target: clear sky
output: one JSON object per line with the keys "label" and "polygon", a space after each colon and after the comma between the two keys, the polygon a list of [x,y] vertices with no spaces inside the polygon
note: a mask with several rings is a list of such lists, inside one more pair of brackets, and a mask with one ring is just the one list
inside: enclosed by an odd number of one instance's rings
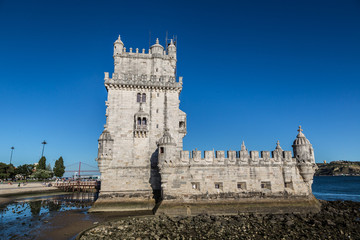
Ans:
{"label": "clear sky", "polygon": [[178,37],[178,75],[185,77],[181,97],[181,109],[187,113],[188,134],[184,140],[184,150],[239,150],[243,139],[249,150],[273,150],[278,139],[284,150],[290,150],[300,124],[314,148],[317,162],[339,160],[360,161],[360,2],[356,0],[332,1],[304,0],[202,1],[32,1],[0,0],[0,161],[9,163],[11,146],[15,147],[13,159],[14,165],[37,162],[41,155],[42,141],[47,140],[45,155],[52,165],[58,157],[63,156],[66,166],[80,161],[94,166],[97,153],[97,140],[102,131],[105,120],[105,102],[107,93],[103,83],[103,72],[113,72],[113,43],[120,33],[126,48],[149,48],[149,31],[152,45],[158,36],[162,45],[167,32]]}

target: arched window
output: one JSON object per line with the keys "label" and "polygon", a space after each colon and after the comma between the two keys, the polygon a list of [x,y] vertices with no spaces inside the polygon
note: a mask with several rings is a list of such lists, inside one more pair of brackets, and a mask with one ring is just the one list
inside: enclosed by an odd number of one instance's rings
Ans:
{"label": "arched window", "polygon": [[141,118],[139,116],[137,120],[137,125],[140,126],[141,124]]}
{"label": "arched window", "polygon": [[137,93],[137,102],[140,103],[145,103],[146,101],[146,94],[144,93]]}
{"label": "arched window", "polygon": [[142,102],[145,103],[146,101],[146,94],[144,92],[142,95]]}
{"label": "arched window", "polygon": [[141,102],[141,93],[137,93],[137,102]]}
{"label": "arched window", "polygon": [[146,126],[147,124],[147,119],[144,117],[142,120],[142,125]]}

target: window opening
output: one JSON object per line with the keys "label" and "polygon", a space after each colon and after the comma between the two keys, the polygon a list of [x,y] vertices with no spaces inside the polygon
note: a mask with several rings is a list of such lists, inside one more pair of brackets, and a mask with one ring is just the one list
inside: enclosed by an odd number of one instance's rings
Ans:
{"label": "window opening", "polygon": [[261,182],[261,187],[262,189],[266,189],[271,190],[271,182]]}
{"label": "window opening", "polygon": [[215,184],[215,189],[219,189],[222,190],[223,188],[223,183],[221,182],[217,182],[213,183]]}
{"label": "window opening", "polygon": [[144,92],[142,95],[142,102],[145,103],[146,101],[146,94]]}
{"label": "window opening", "polygon": [[246,190],[246,182],[238,182],[237,184],[237,188],[242,190]]}
{"label": "window opening", "polygon": [[200,190],[200,183],[198,182],[192,182],[191,185],[192,185],[192,189],[196,190]]}
{"label": "window opening", "polygon": [[141,93],[137,93],[137,102],[141,102]]}

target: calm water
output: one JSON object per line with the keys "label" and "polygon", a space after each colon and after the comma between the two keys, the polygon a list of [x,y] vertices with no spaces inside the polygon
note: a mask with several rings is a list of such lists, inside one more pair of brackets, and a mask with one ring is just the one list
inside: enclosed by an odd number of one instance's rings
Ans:
{"label": "calm water", "polygon": [[47,223],[51,221],[54,217],[62,214],[67,211],[78,210],[84,214],[85,216],[92,203],[97,199],[97,193],[74,193],[72,194],[67,194],[24,198],[16,201],[5,206],[0,206],[0,239],[35,239],[39,232],[46,228]]}
{"label": "calm water", "polygon": [[314,176],[314,182],[312,187],[314,196],[319,199],[331,201],[340,200],[347,200],[360,202],[360,176]]}

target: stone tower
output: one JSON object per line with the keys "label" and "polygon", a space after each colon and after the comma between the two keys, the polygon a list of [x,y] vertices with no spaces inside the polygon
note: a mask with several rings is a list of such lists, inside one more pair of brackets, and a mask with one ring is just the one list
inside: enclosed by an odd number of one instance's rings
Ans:
{"label": "stone tower", "polygon": [[316,167],[313,147],[303,133],[300,126],[293,147],[293,153],[282,149],[278,140],[274,151],[249,151],[243,141],[239,151],[233,150],[214,150],[201,152],[196,149],[190,152],[183,149],[183,139],[186,134],[186,114],[179,109],[179,95],[182,89],[182,77],[176,78],[176,45],[172,40],[164,47],[156,40],[147,53],[143,50],[129,48],[128,52],[119,36],[114,45],[114,72],[110,78],[109,73],[105,72],[105,86],[108,92],[105,128],[99,139],[97,160],[101,174],[101,188],[99,197],[90,211],[139,211],[150,210],[158,214],[185,215],[205,213],[214,214],[233,214],[239,212],[300,212],[319,211],[320,207],[319,203],[312,194],[311,185]]}
{"label": "stone tower", "polygon": [[143,50],[129,48],[128,52],[119,35],[114,44],[114,72],[111,79],[109,73],[105,72],[105,86],[108,93],[108,98],[106,102],[106,122],[104,130],[99,139],[98,154],[97,160],[101,174],[101,185],[100,198],[119,197],[127,202],[141,202],[138,209],[153,207],[154,195],[160,192],[161,182],[158,167],[158,143],[162,144],[165,136],[171,136],[174,154],[180,155],[183,145],[183,138],[186,134],[186,114],[179,109],[179,95],[182,89],[182,77],[176,78],[176,46],[172,39],[165,49],[157,39],[155,44],[151,46],[147,53]]}

